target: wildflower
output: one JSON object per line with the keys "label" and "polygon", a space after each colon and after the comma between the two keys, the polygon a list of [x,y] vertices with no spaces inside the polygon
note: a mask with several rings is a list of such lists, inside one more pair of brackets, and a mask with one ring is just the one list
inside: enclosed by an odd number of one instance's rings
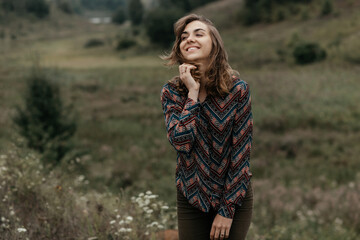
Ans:
{"label": "wildflower", "polygon": [[132,232],[132,229],[131,228],[127,228],[126,231],[127,232]]}
{"label": "wildflower", "polygon": [[81,182],[85,179],[85,176],[84,175],[80,175],[79,177],[78,175],[78,181]]}
{"label": "wildflower", "polygon": [[120,222],[117,224],[122,225],[125,223],[124,220],[120,220],[122,221],[118,221]]}
{"label": "wildflower", "polygon": [[146,198],[150,199],[154,199],[158,197],[158,195],[148,195],[148,197]]}
{"label": "wildflower", "polygon": [[126,228],[121,228],[120,227],[119,232],[126,232],[127,231]]}
{"label": "wildflower", "polygon": [[160,208],[166,210],[169,209],[169,207],[165,205]]}
{"label": "wildflower", "polygon": [[111,225],[117,223],[115,222],[117,221],[114,220],[110,221],[110,223]]}
{"label": "wildflower", "polygon": [[117,215],[116,218],[119,219],[120,217],[120,215]]}
{"label": "wildflower", "polygon": [[146,193],[147,195],[151,195],[153,193],[151,191],[147,191]]}
{"label": "wildflower", "polygon": [[148,214],[150,214],[154,212],[152,211],[154,210],[150,209],[145,212]]}
{"label": "wildflower", "polygon": [[17,228],[17,230],[19,233],[26,232],[28,231],[24,228],[22,226],[21,228]]}
{"label": "wildflower", "polygon": [[129,216],[127,216],[125,220],[126,223],[129,223],[133,221],[133,217]]}

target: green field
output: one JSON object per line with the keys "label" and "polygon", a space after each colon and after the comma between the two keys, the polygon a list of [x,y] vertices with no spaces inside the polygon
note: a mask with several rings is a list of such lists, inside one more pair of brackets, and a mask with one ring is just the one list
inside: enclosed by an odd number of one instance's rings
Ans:
{"label": "green field", "polygon": [[[159,57],[165,50],[150,44],[141,32],[138,38],[138,45],[127,50],[114,51],[116,36],[128,31],[128,26],[92,25],[83,22],[72,25],[70,21],[58,30],[47,24],[45,30],[41,23],[34,23],[33,31],[18,30],[15,23],[11,29],[4,26],[6,32],[26,32],[15,40],[0,38],[0,179],[2,183],[0,190],[0,217],[5,217],[0,222],[0,239],[51,239],[88,239],[95,236],[102,239],[158,239],[155,232],[162,227],[147,227],[142,220],[163,222],[166,229],[175,228],[173,209],[175,205],[175,151],[167,141],[160,99],[160,89],[176,72],[176,67],[168,69]],[[254,138],[251,162],[254,194],[254,215],[248,238],[261,240],[316,239],[330,240],[341,239],[355,240],[360,234],[360,60],[359,32],[360,28],[360,7],[339,6],[336,14],[325,18],[311,17],[307,20],[295,19],[273,24],[259,24],[252,27],[243,27],[237,24],[226,25],[226,19],[214,16],[213,4],[198,11],[216,19],[228,52],[231,66],[240,72],[241,78],[250,84],[254,122]],[[26,78],[29,74],[35,54],[39,56],[45,74],[60,84],[65,102],[74,104],[78,125],[75,141],[88,153],[49,172],[41,168],[37,153],[13,144],[20,141],[11,119],[15,105],[21,104]],[[319,43],[329,53],[325,61],[307,65],[296,65],[291,54],[291,42],[297,39]],[[147,190],[158,196],[153,215],[149,214],[129,198]],[[126,223],[132,231],[115,234],[121,228],[110,223],[131,215],[135,219]],[[82,46],[91,38],[106,39],[105,46],[88,49]],[[160,207],[166,204],[158,201],[165,201],[171,207],[167,212]],[[17,232],[18,227],[27,228],[26,234]],[[285,53],[282,58],[278,53],[280,49]]]}

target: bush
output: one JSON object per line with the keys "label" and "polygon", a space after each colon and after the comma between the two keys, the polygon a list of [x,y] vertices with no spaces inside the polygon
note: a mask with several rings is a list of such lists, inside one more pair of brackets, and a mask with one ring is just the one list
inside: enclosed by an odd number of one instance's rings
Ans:
{"label": "bush", "polygon": [[300,43],[294,48],[293,55],[297,64],[306,64],[318,61],[320,61],[326,58],[326,51],[320,47],[317,43]]}
{"label": "bush", "polygon": [[71,117],[71,112],[69,108],[64,106],[60,94],[59,86],[50,80],[38,70],[35,69],[27,81],[26,92],[24,95],[25,106],[22,108],[18,106],[16,114],[13,119],[14,123],[18,128],[20,135],[24,137],[27,142],[27,146],[43,154],[43,160],[52,165],[58,164],[65,154],[70,151],[72,147],[69,141],[76,131],[76,125],[74,121]]}
{"label": "bush", "polygon": [[330,15],[328,14],[332,13],[333,9],[333,6],[331,1],[329,0],[325,0],[323,3],[321,13],[322,16]]}
{"label": "bush", "polygon": [[90,48],[94,47],[103,46],[105,44],[103,40],[97,39],[89,39],[84,45],[85,48]]}
{"label": "bush", "polygon": [[122,50],[127,49],[131,47],[136,45],[136,41],[132,39],[126,38],[119,40],[116,47],[116,50]]}
{"label": "bush", "polygon": [[49,15],[49,5],[43,0],[27,0],[25,6],[26,7],[26,11],[33,14],[39,18],[43,18]]}
{"label": "bush", "polygon": [[176,20],[180,18],[184,14],[181,10],[173,8],[174,9],[163,9],[159,8],[152,11],[147,15],[145,22],[145,26],[147,34],[152,42],[158,44],[162,46],[168,47],[174,40],[173,24],[174,24]]}
{"label": "bush", "polygon": [[61,0],[63,1],[58,2],[58,8],[63,12],[67,14],[72,14],[74,12],[72,7],[69,1]]}
{"label": "bush", "polygon": [[245,25],[252,25],[261,22],[268,22],[281,21],[285,19],[286,15],[295,15],[299,13],[299,9],[298,4],[303,4],[311,2],[313,0],[245,0],[243,5],[240,10],[238,15],[238,19]]}
{"label": "bush", "polygon": [[114,13],[112,16],[112,22],[118,24],[123,24],[126,20],[127,19],[126,16],[125,9],[123,7],[119,7]]}

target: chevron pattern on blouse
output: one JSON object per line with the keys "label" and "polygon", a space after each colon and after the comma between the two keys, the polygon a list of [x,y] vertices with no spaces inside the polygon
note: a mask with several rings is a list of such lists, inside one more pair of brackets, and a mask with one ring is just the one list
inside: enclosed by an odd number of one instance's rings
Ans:
{"label": "chevron pattern on blouse", "polygon": [[244,81],[234,77],[234,84],[229,94],[224,97],[217,97],[209,96],[201,103],[181,95],[177,92],[175,84],[169,82],[163,86],[161,93],[161,99],[168,139],[177,152],[176,185],[193,206],[205,212],[209,211],[211,207],[218,210],[219,215],[232,218],[235,210],[235,205],[241,205],[252,175],[250,171],[250,155],[252,142],[253,120],[251,109],[251,98],[248,84]]}

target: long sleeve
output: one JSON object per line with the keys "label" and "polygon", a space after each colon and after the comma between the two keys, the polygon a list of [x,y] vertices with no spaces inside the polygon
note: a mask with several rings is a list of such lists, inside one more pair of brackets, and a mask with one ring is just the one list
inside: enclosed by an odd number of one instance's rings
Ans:
{"label": "long sleeve", "polygon": [[242,94],[239,94],[238,104],[235,116],[231,140],[231,159],[224,186],[223,195],[220,201],[220,208],[217,212],[221,215],[228,218],[233,218],[235,211],[235,205],[241,206],[243,200],[246,194],[250,180],[252,175],[249,169],[250,154],[252,142],[253,119],[251,109],[251,99],[249,87],[246,82],[242,81],[240,90]]}
{"label": "long sleeve", "polygon": [[199,119],[200,103],[195,101],[188,97],[183,105],[181,100],[181,96],[173,89],[168,85],[170,84],[165,84],[161,92],[161,101],[164,114],[168,140],[171,144],[177,151],[181,151],[187,153],[191,151],[197,131],[197,123]]}

